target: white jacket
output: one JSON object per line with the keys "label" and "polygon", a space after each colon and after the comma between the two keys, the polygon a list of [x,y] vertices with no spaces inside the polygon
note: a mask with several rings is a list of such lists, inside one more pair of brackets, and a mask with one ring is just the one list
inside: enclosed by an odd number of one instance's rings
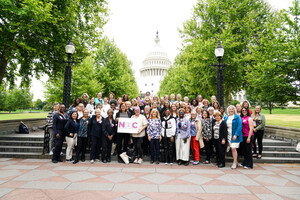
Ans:
{"label": "white jacket", "polygon": [[[164,138],[165,136],[165,130],[166,132],[166,136],[168,137],[175,136],[176,132],[176,122],[175,118],[170,118],[170,116],[167,118],[163,117],[162,120],[162,125],[161,134]],[[167,121],[167,125],[166,127],[166,123]]]}

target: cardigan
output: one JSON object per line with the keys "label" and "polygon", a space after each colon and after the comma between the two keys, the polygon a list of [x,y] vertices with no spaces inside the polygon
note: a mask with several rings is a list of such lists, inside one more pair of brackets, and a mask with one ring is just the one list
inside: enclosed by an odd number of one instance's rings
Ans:
{"label": "cardigan", "polygon": [[[219,131],[219,139],[218,139],[220,143],[223,139],[225,139],[226,142],[227,140],[227,136],[228,134],[226,122],[223,120],[222,119],[220,124]],[[216,122],[215,118],[212,123],[212,127],[214,127],[216,123]],[[213,131],[215,130],[213,129],[212,129]]]}
{"label": "cardigan", "polygon": [[100,136],[101,138],[102,132],[102,127],[103,121],[103,117],[101,117],[101,121],[99,123],[97,120],[96,116],[94,115],[90,120],[88,127],[88,135],[94,136],[99,138]]}
{"label": "cardigan", "polygon": [[203,138],[202,133],[202,124],[201,120],[197,119],[196,120],[195,124],[197,133],[196,136],[195,140],[198,141],[199,141],[200,148],[203,148],[204,146]]}
{"label": "cardigan", "polygon": [[180,120],[181,119],[177,118],[176,123],[176,139],[179,133],[181,134],[181,139],[189,138],[190,136],[190,121],[186,118],[184,117],[182,120],[181,124],[179,126]]}
{"label": "cardigan", "polygon": [[[79,120],[76,120],[76,123],[73,119],[69,119],[65,125],[64,128],[66,132],[66,136],[71,137],[73,138],[75,134],[79,133],[78,132],[79,126]],[[70,133],[73,133],[73,136],[70,136]]]}
{"label": "cardigan", "polygon": [[[231,143],[238,143],[243,142],[242,125],[242,121],[240,116],[236,114],[234,114],[234,117],[232,121],[232,126],[231,139]],[[234,136],[235,134],[237,137],[237,138],[234,142],[232,139]],[[224,120],[227,124],[227,120],[229,116],[226,116],[224,119]]]}

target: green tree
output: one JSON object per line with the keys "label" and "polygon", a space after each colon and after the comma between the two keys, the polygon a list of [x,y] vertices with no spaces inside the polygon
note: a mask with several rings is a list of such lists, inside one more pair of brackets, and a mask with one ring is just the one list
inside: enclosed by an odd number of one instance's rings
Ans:
{"label": "green tree", "polygon": [[[97,80],[95,67],[94,66],[94,59],[90,56],[86,57],[80,65],[75,65],[72,70],[71,96],[71,102],[77,97],[81,97],[83,93],[87,93],[91,96],[95,96],[98,92],[103,90],[103,85]],[[51,77],[45,84],[46,92],[45,90],[45,95],[47,102],[62,102],[63,98],[64,74],[60,73],[57,77]]]}
{"label": "green tree", "polygon": [[49,76],[54,76],[61,72],[65,67],[58,62],[65,59],[64,47],[71,39],[76,47],[76,56],[79,60],[89,54],[89,49],[98,44],[102,32],[102,28],[107,20],[107,2],[104,0],[53,0],[49,1],[39,0],[1,0],[0,5],[0,85],[2,85],[4,77],[12,86],[16,75],[21,74],[23,79],[22,84],[29,85],[32,74],[38,76],[46,72]]}
{"label": "green tree", "polygon": [[116,45],[113,41],[110,41],[106,36],[101,40],[101,44],[98,49],[96,53],[95,60],[96,76],[99,83],[103,85],[103,92],[104,96],[108,96],[109,92],[113,92],[117,98],[126,93],[127,94],[132,97],[138,96],[138,89],[131,66],[131,62],[127,58],[127,57]]}
{"label": "green tree", "polygon": [[34,103],[33,107],[39,110],[40,110],[44,109],[42,108],[48,103],[41,100],[42,99],[37,99]]}
{"label": "green tree", "polygon": [[29,88],[25,88],[19,87],[21,88],[14,88],[8,91],[6,101],[6,110],[11,111],[13,111],[19,109],[27,109],[32,108],[32,103],[33,95],[30,91]]}
{"label": "green tree", "polygon": [[[195,96],[199,93],[206,97],[216,93],[216,80],[217,68],[208,66],[217,62],[214,51],[220,40],[225,52],[222,62],[230,65],[224,72],[225,105],[229,100],[231,92],[236,92],[244,88],[247,82],[247,77],[245,74],[252,57],[248,56],[251,52],[249,50],[252,44],[259,40],[264,33],[265,26],[269,21],[270,14],[273,12],[268,4],[263,0],[198,0],[193,12],[191,19],[185,22],[180,33],[183,39],[183,46],[180,53],[176,58],[174,64],[176,72],[181,78],[180,82],[176,76],[170,75],[166,75],[167,81],[163,81],[167,86],[162,85],[161,89],[165,91],[170,91],[174,88],[180,89],[172,92],[182,91],[188,96]],[[184,89],[180,90],[182,82],[184,80]],[[183,74],[187,77],[184,77],[179,74]]]}

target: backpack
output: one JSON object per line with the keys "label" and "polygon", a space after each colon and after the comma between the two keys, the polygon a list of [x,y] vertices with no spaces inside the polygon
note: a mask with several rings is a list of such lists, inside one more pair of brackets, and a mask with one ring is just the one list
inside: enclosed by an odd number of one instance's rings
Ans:
{"label": "backpack", "polygon": [[19,133],[24,134],[29,134],[29,130],[27,126],[21,121],[19,127]]}

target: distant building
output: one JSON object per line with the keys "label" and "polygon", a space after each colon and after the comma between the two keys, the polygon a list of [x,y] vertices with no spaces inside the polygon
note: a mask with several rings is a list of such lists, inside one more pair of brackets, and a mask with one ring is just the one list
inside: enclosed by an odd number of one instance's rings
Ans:
{"label": "distant building", "polygon": [[242,102],[247,100],[246,95],[246,94],[245,90],[242,90],[242,91],[232,94],[231,95],[233,100],[236,100],[240,102],[241,104]]}
{"label": "distant building", "polygon": [[139,89],[142,97],[144,97],[146,92],[150,91],[152,97],[158,93],[160,86],[160,81],[163,80],[168,68],[171,64],[171,62],[166,52],[161,48],[160,44],[160,40],[158,36],[158,32],[157,32],[154,45],[150,52],[147,55],[143,61],[143,65],[141,69],[140,68]]}

